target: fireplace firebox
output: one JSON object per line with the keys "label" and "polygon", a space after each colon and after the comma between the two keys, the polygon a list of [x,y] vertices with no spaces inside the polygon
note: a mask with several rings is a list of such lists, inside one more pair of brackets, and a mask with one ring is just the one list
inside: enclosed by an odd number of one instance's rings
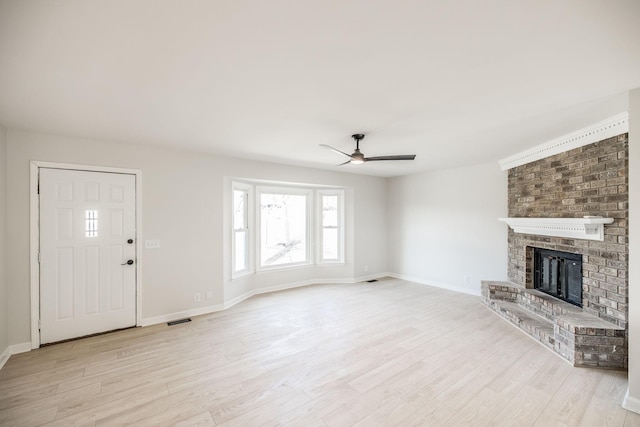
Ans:
{"label": "fireplace firebox", "polygon": [[582,255],[539,248],[534,248],[534,265],[533,286],[534,288],[577,306],[582,307]]}

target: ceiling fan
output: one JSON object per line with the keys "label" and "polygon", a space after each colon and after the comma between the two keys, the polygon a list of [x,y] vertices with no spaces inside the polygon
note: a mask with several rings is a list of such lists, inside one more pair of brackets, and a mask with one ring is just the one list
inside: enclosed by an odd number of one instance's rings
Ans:
{"label": "ceiling fan", "polygon": [[326,144],[319,144],[323,147],[342,155],[350,158],[351,159],[337,166],[339,166],[350,163],[353,164],[360,164],[371,161],[403,160],[414,160],[417,155],[391,155],[387,156],[365,157],[363,153],[360,152],[359,145],[360,141],[366,136],[363,134],[353,134],[352,137],[356,142],[356,149],[352,154],[348,154]]}

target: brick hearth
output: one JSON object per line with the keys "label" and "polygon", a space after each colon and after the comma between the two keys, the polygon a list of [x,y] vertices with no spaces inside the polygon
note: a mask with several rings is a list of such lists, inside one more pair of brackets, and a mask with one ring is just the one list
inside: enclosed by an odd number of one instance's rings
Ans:
{"label": "brick hearth", "polygon": [[627,357],[625,334],[625,329],[586,313],[582,309],[539,291],[522,287],[512,283],[482,281],[482,301],[489,307],[505,319],[521,329],[540,342],[563,357],[575,366],[610,368],[624,368]]}

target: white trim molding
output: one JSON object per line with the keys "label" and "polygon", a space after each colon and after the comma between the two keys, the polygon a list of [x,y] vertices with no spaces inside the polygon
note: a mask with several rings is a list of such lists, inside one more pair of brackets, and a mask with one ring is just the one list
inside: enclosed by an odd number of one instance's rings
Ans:
{"label": "white trim molding", "polygon": [[624,112],[589,126],[539,145],[498,161],[502,170],[506,170],[538,160],[596,142],[628,132],[629,127],[628,112]]}
{"label": "white trim molding", "polygon": [[610,224],[615,220],[612,218],[605,218],[597,216],[586,216],[582,218],[498,218],[498,220],[506,223],[517,233],[558,237],[577,238],[581,239],[603,241],[604,239],[604,224]]}
{"label": "white trim molding", "polygon": [[24,342],[26,343],[17,344],[8,346],[0,355],[0,370],[4,366],[11,356],[17,354],[31,351],[31,342]]}
{"label": "white trim molding", "polygon": [[158,324],[165,323],[185,318],[213,313],[226,309],[225,305],[220,304],[214,305],[176,312],[142,319],[140,326],[145,327]]}
{"label": "white trim molding", "polygon": [[[10,348],[8,347],[1,353],[0,354],[0,370],[4,366],[9,359],[11,355]],[[31,347],[30,343],[29,342],[29,347]]]}
{"label": "white trim molding", "polygon": [[625,409],[636,413],[640,414],[640,400],[629,395],[629,390],[628,388],[621,406]]}
{"label": "white trim molding", "polygon": [[396,273],[388,273],[387,276],[398,279],[416,283],[418,284],[425,285],[457,292],[471,295],[476,296],[480,296],[482,291],[478,288],[469,288],[436,281],[419,278]]}
{"label": "white trim molding", "polygon": [[371,275],[353,278],[314,279],[262,288],[252,290],[229,300],[225,300],[224,304],[220,304],[191,309],[143,319],[139,325],[144,327],[172,321],[189,317],[203,315],[225,310],[253,296],[263,294],[319,284],[351,284],[384,277],[391,276],[389,273],[379,273]]}

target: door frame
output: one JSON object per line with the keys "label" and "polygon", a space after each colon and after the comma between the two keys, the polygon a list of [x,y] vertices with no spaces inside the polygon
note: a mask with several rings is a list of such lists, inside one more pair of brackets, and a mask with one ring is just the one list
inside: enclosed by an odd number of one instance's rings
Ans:
{"label": "door frame", "polygon": [[136,287],[135,291],[136,299],[136,326],[141,326],[142,307],[141,278],[142,263],[140,238],[141,234],[141,186],[142,170],[133,169],[87,165],[59,163],[40,161],[30,161],[30,283],[31,305],[31,349],[40,348],[40,264],[39,260],[40,246],[40,232],[39,225],[40,215],[39,196],[38,192],[40,168],[45,168],[110,173],[135,175],[135,214],[136,268]]}

